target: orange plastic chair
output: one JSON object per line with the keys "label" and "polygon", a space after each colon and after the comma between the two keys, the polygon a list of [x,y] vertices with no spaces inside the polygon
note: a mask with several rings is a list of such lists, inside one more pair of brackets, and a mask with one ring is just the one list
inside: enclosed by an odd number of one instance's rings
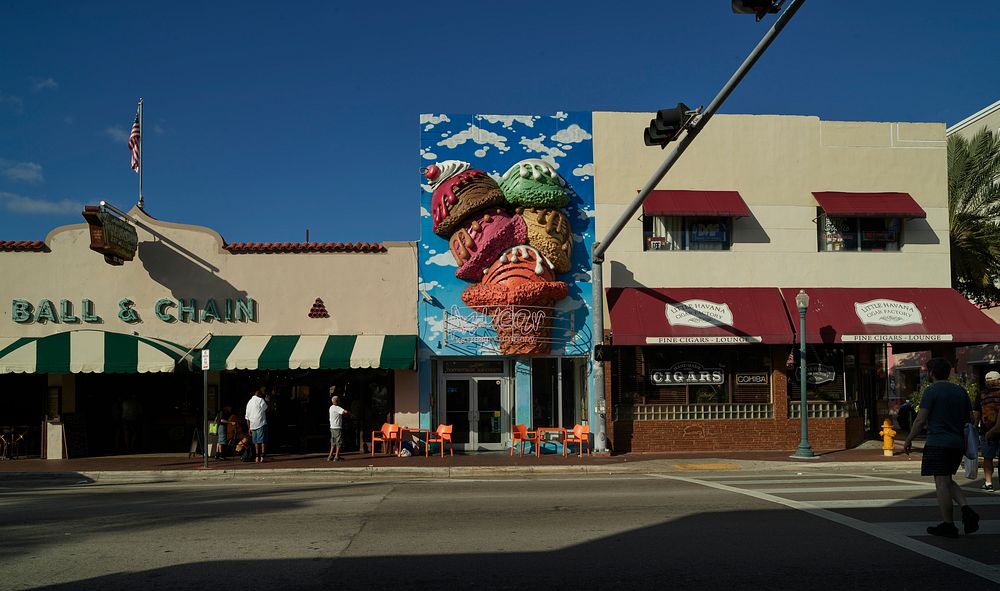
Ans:
{"label": "orange plastic chair", "polygon": [[523,456],[523,443],[532,443],[537,447],[539,444],[539,438],[537,432],[528,430],[526,424],[518,424],[513,426],[512,431],[512,445],[510,451],[510,456],[513,456],[514,447],[517,446],[519,456]]}
{"label": "orange plastic chair", "polygon": [[428,437],[425,448],[425,457],[429,456],[429,448],[432,443],[439,443],[441,458],[444,454],[445,442],[449,447],[450,455],[454,456],[453,448],[452,435],[453,425],[439,424],[436,430],[428,433]]}
{"label": "orange plastic chair", "polygon": [[577,424],[572,430],[572,432],[567,434],[563,443],[563,454],[566,458],[568,448],[570,444],[578,444],[580,448],[580,457],[583,457],[584,450],[586,450],[587,455],[591,455],[589,444],[589,426]]}
{"label": "orange plastic chair", "polygon": [[379,431],[373,431],[371,441],[371,453],[373,458],[375,454],[375,442],[383,442],[383,452],[386,456],[394,451],[400,440],[400,433],[399,426],[395,424],[384,423]]}

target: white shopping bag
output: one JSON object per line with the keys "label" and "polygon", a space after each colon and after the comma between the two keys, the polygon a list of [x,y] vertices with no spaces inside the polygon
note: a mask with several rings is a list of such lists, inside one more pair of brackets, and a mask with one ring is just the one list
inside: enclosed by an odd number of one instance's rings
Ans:
{"label": "white shopping bag", "polygon": [[968,479],[976,479],[978,475],[978,465],[979,439],[978,432],[975,426],[971,424],[965,424],[965,456],[963,462],[965,477]]}

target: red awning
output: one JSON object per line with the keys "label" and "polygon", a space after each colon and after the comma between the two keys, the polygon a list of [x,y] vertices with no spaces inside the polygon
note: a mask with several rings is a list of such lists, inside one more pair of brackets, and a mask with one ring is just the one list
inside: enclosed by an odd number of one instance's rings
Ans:
{"label": "red awning", "polygon": [[652,190],[643,202],[643,215],[680,216],[733,217],[746,217],[751,215],[750,210],[738,192],[734,191],[660,190]]}
{"label": "red awning", "polygon": [[794,342],[788,316],[777,288],[611,288],[606,290],[614,345],[675,344],[785,344]]}
{"label": "red awning", "polygon": [[926,213],[908,193],[856,193],[834,192],[813,192],[814,197],[827,215],[837,217],[883,217],[926,218]]}
{"label": "red awning", "polygon": [[[1000,342],[1000,326],[953,289],[947,288],[804,288],[810,299],[806,317],[806,339],[808,343],[927,343],[966,344]],[[795,299],[799,289],[783,288],[781,292],[788,310],[792,317],[797,340],[799,322]]]}

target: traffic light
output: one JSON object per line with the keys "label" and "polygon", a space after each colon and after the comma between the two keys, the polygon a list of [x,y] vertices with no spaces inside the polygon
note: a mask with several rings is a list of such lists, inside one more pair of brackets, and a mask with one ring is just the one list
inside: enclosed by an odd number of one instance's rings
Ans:
{"label": "traffic light", "polygon": [[755,14],[758,23],[768,13],[778,13],[784,0],[732,0],[732,9],[733,13],[744,14]]}
{"label": "traffic light", "polygon": [[617,352],[613,345],[595,344],[594,347],[593,354],[594,360],[599,362],[604,361],[611,361]]}
{"label": "traffic light", "polygon": [[677,137],[687,122],[689,109],[684,103],[678,103],[676,107],[657,111],[656,117],[650,121],[650,125],[644,132],[644,142],[648,147],[657,145],[663,148]]}

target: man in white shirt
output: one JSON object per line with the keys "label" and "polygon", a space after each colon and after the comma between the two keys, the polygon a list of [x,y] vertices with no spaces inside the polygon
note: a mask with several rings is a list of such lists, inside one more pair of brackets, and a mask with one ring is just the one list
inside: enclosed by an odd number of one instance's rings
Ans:
{"label": "man in white shirt", "polygon": [[339,405],[340,399],[335,393],[336,387],[330,387],[331,399],[331,405],[329,409],[330,439],[330,451],[328,455],[327,461],[344,461],[340,455],[340,451],[343,439],[342,435],[343,419],[344,415],[349,416],[350,413]]}
{"label": "man in white shirt", "polygon": [[251,431],[252,441],[255,447],[255,463],[263,463],[266,449],[267,430],[266,413],[268,406],[264,398],[262,388],[258,388],[247,404],[245,417],[248,422]]}

